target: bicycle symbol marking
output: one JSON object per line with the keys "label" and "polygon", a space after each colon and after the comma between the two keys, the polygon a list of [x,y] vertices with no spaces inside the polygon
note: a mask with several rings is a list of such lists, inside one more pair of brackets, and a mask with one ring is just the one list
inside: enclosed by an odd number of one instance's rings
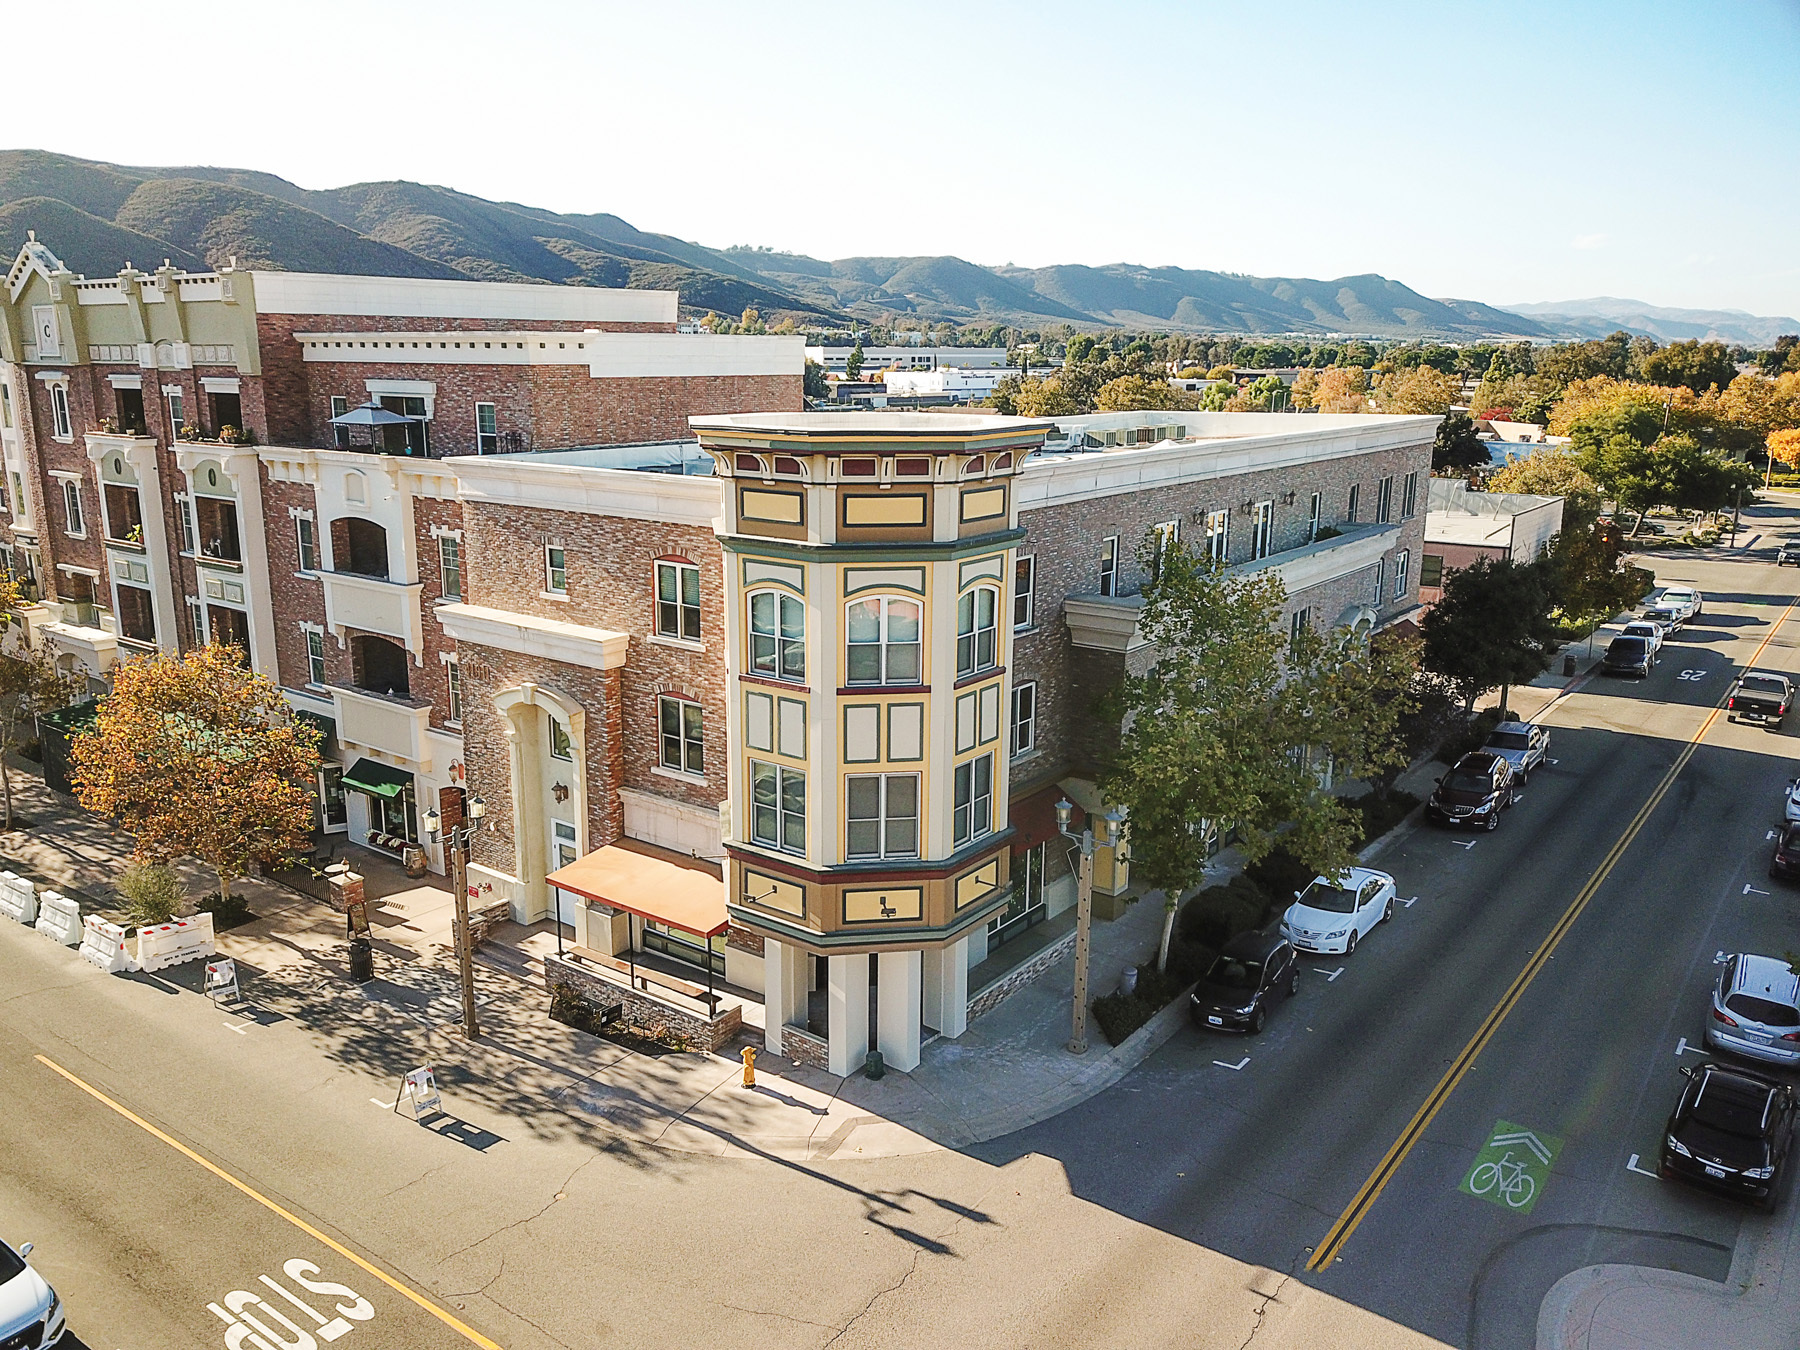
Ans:
{"label": "bicycle symbol marking", "polygon": [[1488,1135],[1458,1187],[1460,1191],[1521,1216],[1529,1214],[1545,1192],[1563,1141],[1559,1138],[1513,1122],[1499,1120]]}
{"label": "bicycle symbol marking", "polygon": [[1471,1192],[1477,1195],[1484,1195],[1497,1189],[1498,1196],[1511,1208],[1518,1209],[1529,1206],[1536,1192],[1536,1183],[1522,1162],[1515,1162],[1510,1149],[1494,1162],[1477,1165],[1470,1175],[1469,1184]]}

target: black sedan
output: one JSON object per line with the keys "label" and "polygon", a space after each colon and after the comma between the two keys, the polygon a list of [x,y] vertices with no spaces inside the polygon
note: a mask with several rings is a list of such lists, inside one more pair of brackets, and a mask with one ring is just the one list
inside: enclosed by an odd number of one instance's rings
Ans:
{"label": "black sedan", "polygon": [[1194,1023],[1204,1028],[1259,1033],[1266,1023],[1268,1004],[1279,989],[1290,998],[1298,989],[1299,967],[1295,951],[1283,936],[1249,931],[1227,941],[1189,998]]}
{"label": "black sedan", "polygon": [[1492,830],[1498,827],[1500,812],[1513,804],[1517,787],[1516,775],[1506,758],[1489,749],[1464,755],[1445,777],[1439,779],[1426,807],[1427,819],[1449,825],[1467,825]]}
{"label": "black sedan", "polygon": [[1769,868],[1769,875],[1776,879],[1790,880],[1800,878],[1800,822],[1789,822],[1784,824],[1779,834]]}
{"label": "black sedan", "polygon": [[1775,1209],[1783,1168],[1793,1138],[1796,1112],[1795,1089],[1756,1073],[1710,1061],[1680,1070],[1690,1080],[1668,1122],[1660,1160],[1660,1174],[1752,1201],[1768,1211]]}
{"label": "black sedan", "polygon": [[1601,669],[1603,673],[1647,677],[1657,658],[1646,638],[1633,636],[1621,636],[1613,639],[1602,658]]}

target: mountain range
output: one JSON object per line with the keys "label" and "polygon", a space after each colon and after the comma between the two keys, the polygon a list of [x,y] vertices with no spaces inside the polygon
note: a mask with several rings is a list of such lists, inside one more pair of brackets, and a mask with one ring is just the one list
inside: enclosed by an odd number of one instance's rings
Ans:
{"label": "mountain range", "polygon": [[565,214],[400,180],[310,191],[264,171],[203,167],[133,168],[36,150],[0,151],[0,246],[10,258],[31,228],[74,271],[96,276],[114,273],[128,261],[149,268],[166,259],[194,270],[230,260],[249,268],[681,290],[685,310],[736,315],[747,307],[804,325],[914,321],[1036,326],[1049,323],[1211,333],[1537,339],[1597,335],[1621,326],[1662,338],[1742,331],[1797,331],[1793,319],[1763,320],[1736,312],[1674,311],[1614,299],[1500,308],[1469,300],[1429,298],[1396,281],[1372,273],[1327,280],[1258,277],[1212,271],[1134,265],[983,266],[954,257],[856,257],[830,261],[754,247],[717,249],[636,228],[611,214]]}
{"label": "mountain range", "polygon": [[1800,321],[1786,316],[1757,316],[1741,310],[1709,310],[1656,307],[1640,301],[1613,297],[1594,297],[1582,300],[1517,304],[1504,308],[1575,336],[1600,337],[1621,329],[1667,342],[1687,340],[1715,340],[1755,347],[1769,347],[1778,335],[1800,333]]}

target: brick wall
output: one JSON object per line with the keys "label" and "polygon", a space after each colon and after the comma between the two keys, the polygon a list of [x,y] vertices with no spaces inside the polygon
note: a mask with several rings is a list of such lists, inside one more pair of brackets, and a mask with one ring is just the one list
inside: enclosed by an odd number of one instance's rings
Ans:
{"label": "brick wall", "polygon": [[[316,540],[326,526],[318,518],[314,489],[306,483],[270,481],[267,465],[261,467],[271,610],[273,618],[280,683],[287,688],[304,689],[310,678],[303,622],[325,627],[323,585],[316,575],[299,575],[298,537],[291,509],[314,511]],[[350,652],[339,649],[337,640],[327,634],[324,644],[328,682],[350,682]]]}

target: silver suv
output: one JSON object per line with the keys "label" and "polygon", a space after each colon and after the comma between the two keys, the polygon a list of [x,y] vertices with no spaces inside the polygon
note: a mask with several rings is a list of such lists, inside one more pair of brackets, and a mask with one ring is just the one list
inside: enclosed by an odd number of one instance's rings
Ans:
{"label": "silver suv", "polygon": [[1705,1039],[1715,1049],[1765,1062],[1786,1065],[1800,1064],[1800,978],[1786,960],[1750,954],[1730,955],[1724,962],[1714,994]]}

